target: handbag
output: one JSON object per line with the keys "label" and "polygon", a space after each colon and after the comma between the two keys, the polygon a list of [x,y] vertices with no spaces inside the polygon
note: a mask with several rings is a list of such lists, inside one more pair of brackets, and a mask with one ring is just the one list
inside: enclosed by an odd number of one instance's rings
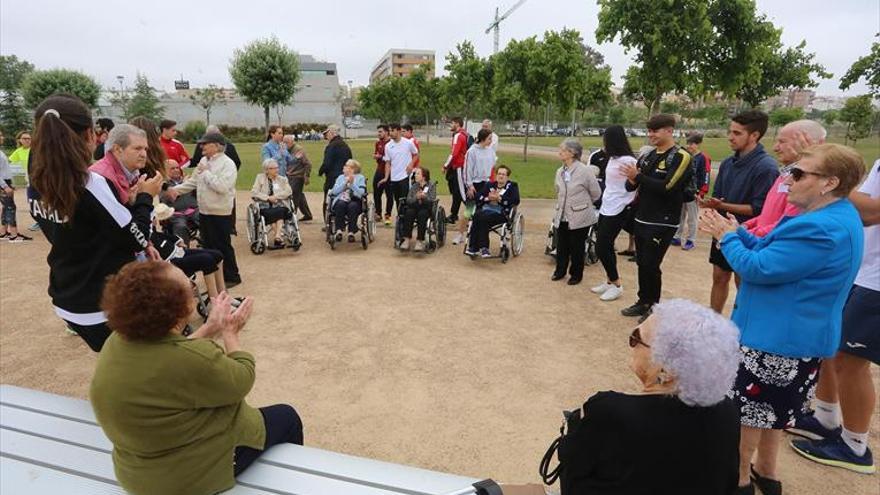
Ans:
{"label": "handbag", "polygon": [[[585,493],[583,487],[579,485],[578,480],[582,477],[578,469],[579,461],[585,451],[591,447],[579,437],[580,428],[583,421],[582,409],[577,409],[570,411],[563,411],[564,420],[560,428],[560,435],[551,443],[540,464],[539,473],[545,485],[552,485],[559,479],[561,495]],[[551,469],[554,453],[557,458],[557,465]]]}

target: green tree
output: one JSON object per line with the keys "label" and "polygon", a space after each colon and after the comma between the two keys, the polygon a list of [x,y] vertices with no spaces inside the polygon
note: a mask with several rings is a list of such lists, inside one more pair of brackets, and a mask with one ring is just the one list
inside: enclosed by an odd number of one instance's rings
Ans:
{"label": "green tree", "polygon": [[253,41],[241,49],[236,49],[229,69],[231,78],[238,91],[247,102],[263,108],[264,112],[266,130],[268,130],[270,107],[278,105],[286,105],[292,103],[300,77],[298,55],[275,38],[271,38]]}
{"label": "green tree", "polygon": [[769,123],[777,128],[784,126],[789,123],[804,118],[804,110],[798,107],[792,108],[785,108],[783,107],[772,110],[769,114]]}
{"label": "green tree", "polygon": [[[841,80],[840,85],[840,90],[847,90],[863,77],[866,81],[869,89],[869,93],[876,98],[880,97],[880,42],[873,42],[870,54],[860,58],[853,64]],[[880,33],[876,36],[880,37]]]}
{"label": "green tree", "polygon": [[432,68],[430,65],[421,65],[415,69],[403,79],[404,94],[403,92],[405,112],[407,116],[411,118],[416,115],[424,117],[425,126],[429,123],[431,114],[436,114],[437,110],[437,84],[429,75]]}
{"label": "green tree", "polygon": [[485,77],[486,63],[482,58],[478,57],[472,44],[468,40],[456,45],[456,50],[447,54],[445,69],[447,73],[445,91],[446,110],[457,113],[461,113],[465,121],[473,116],[481,103],[481,97],[486,94]]}
{"label": "green tree", "polygon": [[822,114],[822,120],[827,126],[831,126],[839,119],[840,115],[840,111],[833,109],[829,109]]}
{"label": "green tree", "polygon": [[529,125],[532,121],[536,108],[543,108],[551,101],[552,93],[548,83],[553,77],[547,58],[547,54],[541,43],[533,36],[520,41],[511,40],[504,50],[496,55],[494,90],[500,91],[509,86],[520,92],[527,105],[525,116],[525,126],[526,130],[523,151],[523,160],[527,162],[528,156]]}
{"label": "green tree", "polygon": [[[0,55],[0,128],[3,132],[4,137],[11,138],[19,131],[29,127],[30,117],[24,106],[21,88],[24,80],[29,73],[33,71],[34,66],[25,60],[20,60],[14,55]],[[0,142],[0,147],[5,143]]]}
{"label": "green tree", "polygon": [[377,118],[383,122],[399,122],[405,111],[405,83],[403,78],[397,77],[388,77],[375,82],[369,86],[362,89],[359,95],[359,100],[363,114],[370,118]]}
{"label": "green tree", "polygon": [[210,125],[211,110],[218,105],[222,105],[227,103],[226,94],[222,89],[210,84],[205,88],[196,89],[189,97],[193,104],[200,107],[205,111],[206,117],[205,125]]}
{"label": "green tree", "polygon": [[164,114],[164,107],[160,106],[158,97],[156,96],[154,88],[150,86],[148,78],[142,74],[138,73],[135,80],[134,90],[127,100],[124,105],[124,118],[127,120],[140,116],[146,117],[154,121],[160,120]]}
{"label": "green tree", "polygon": [[22,93],[27,108],[36,108],[45,98],[58,93],[67,93],[78,97],[87,105],[93,108],[97,107],[100,90],[98,83],[91,77],[81,72],[64,69],[53,69],[45,71],[36,71],[29,73],[22,83]]}
{"label": "green tree", "polygon": [[786,89],[800,89],[814,87],[818,85],[815,78],[829,78],[833,75],[826,72],[823,66],[815,62],[815,54],[805,52],[805,40],[795,47],[783,49],[781,42],[777,39],[775,49],[766,53],[758,63],[758,75],[746,81],[737,93],[738,97],[753,107],[759,106],[762,102]]}
{"label": "green tree", "polygon": [[874,116],[874,112],[872,104],[872,97],[869,93],[861,96],[849,98],[839,113],[839,120],[847,124],[845,143],[849,141],[855,144],[857,140],[867,137],[870,133],[873,124]]}

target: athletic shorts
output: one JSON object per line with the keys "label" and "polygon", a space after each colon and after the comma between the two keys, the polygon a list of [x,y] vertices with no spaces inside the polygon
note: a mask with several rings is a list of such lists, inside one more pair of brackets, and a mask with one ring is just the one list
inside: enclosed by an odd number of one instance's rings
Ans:
{"label": "athletic shorts", "polygon": [[874,363],[880,365],[880,292],[856,285],[854,285],[851,290],[846,304],[843,311],[842,328],[842,337],[839,351],[862,358]]}
{"label": "athletic shorts", "polygon": [[718,245],[718,242],[713,238],[711,245],[709,258],[709,262],[725,271],[730,272],[734,271],[727,261]]}

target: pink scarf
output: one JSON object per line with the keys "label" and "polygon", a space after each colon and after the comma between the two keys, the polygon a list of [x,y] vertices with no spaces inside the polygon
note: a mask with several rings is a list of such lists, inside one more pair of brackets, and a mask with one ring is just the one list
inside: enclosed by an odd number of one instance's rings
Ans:
{"label": "pink scarf", "polygon": [[89,170],[98,174],[106,178],[114,185],[119,197],[121,204],[128,204],[129,200],[130,185],[121,165],[112,153],[106,153],[103,158],[90,166]]}

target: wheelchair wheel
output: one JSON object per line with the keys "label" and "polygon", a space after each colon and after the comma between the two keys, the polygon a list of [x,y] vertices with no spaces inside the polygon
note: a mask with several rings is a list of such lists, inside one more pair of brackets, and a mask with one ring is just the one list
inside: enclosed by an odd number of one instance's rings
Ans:
{"label": "wheelchair wheel", "polygon": [[374,242],[375,238],[376,227],[375,212],[375,207],[373,201],[368,200],[368,204],[367,211],[365,214],[366,218],[365,221],[366,227],[365,229],[367,240],[370,243]]}
{"label": "wheelchair wheel", "polygon": [[445,210],[442,206],[438,206],[436,215],[434,220],[434,224],[436,232],[436,241],[437,247],[442,247],[445,243],[446,237],[446,233],[447,225],[445,221]]}
{"label": "wheelchair wheel", "polygon": [[518,256],[522,253],[524,245],[524,219],[523,214],[517,213],[512,223],[511,242],[513,256]]}
{"label": "wheelchair wheel", "polygon": [[597,230],[595,225],[590,227],[586,241],[585,248],[585,264],[589,266],[594,264],[598,262],[598,256],[596,247],[597,235]]}
{"label": "wheelchair wheel", "polygon": [[266,249],[266,245],[263,243],[259,241],[255,241],[250,244],[250,249],[254,255],[260,255],[264,253]]}

